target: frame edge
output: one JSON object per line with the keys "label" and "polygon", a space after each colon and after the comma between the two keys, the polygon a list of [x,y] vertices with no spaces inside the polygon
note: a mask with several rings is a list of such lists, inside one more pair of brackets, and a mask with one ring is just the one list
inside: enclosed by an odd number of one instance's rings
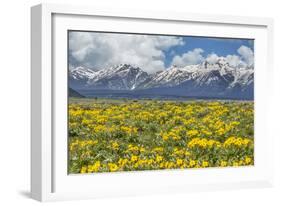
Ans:
{"label": "frame edge", "polygon": [[42,147],[41,122],[42,118],[41,113],[42,109],[41,104],[41,93],[42,95],[41,86],[41,82],[42,48],[42,5],[36,5],[31,8],[31,197],[36,200],[42,201]]}

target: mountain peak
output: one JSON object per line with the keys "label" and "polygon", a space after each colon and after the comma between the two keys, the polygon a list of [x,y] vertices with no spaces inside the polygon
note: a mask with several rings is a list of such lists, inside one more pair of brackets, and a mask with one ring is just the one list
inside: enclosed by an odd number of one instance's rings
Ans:
{"label": "mountain peak", "polygon": [[73,78],[76,79],[88,79],[92,77],[95,73],[96,72],[86,67],[78,66],[80,67],[77,67],[71,70],[70,72]]}
{"label": "mountain peak", "polygon": [[220,58],[212,59],[213,58],[208,59],[208,58],[204,61],[201,63],[201,68],[208,69],[220,69],[230,67],[229,63],[227,62],[226,58],[222,57],[218,57]]}
{"label": "mountain peak", "polygon": [[140,72],[138,71],[144,72],[138,67],[133,65],[127,64],[120,64],[118,65],[113,66],[109,69],[101,69],[104,70],[112,70],[114,72],[125,72],[123,71],[131,72],[129,71]]}

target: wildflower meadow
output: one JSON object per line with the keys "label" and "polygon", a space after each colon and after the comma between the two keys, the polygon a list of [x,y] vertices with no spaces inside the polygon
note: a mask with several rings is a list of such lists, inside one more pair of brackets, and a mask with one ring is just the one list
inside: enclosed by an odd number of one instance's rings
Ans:
{"label": "wildflower meadow", "polygon": [[68,111],[68,134],[69,138],[68,145],[68,170],[69,174],[85,173],[150,170],[220,167],[227,167],[248,166],[254,164],[254,105],[252,101],[200,101],[134,100],[85,99],[81,100],[75,98],[70,100]]}

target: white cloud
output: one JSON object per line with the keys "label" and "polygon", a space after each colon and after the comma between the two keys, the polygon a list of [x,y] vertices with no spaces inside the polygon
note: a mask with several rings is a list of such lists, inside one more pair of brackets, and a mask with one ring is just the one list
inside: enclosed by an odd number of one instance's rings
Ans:
{"label": "white cloud", "polygon": [[216,63],[219,58],[219,56],[217,54],[213,53],[211,54],[209,54],[206,59],[206,61],[210,63],[211,64],[212,64]]}
{"label": "white cloud", "polygon": [[204,56],[203,58],[202,54],[204,51],[203,49],[199,48],[195,48],[194,50],[190,51],[187,52],[181,55],[182,56],[177,55],[173,58],[172,63],[173,65],[182,66],[197,64],[202,63],[200,62],[204,61]]}
{"label": "white cloud", "polygon": [[244,65],[245,67],[245,63],[240,59],[242,58],[236,55],[227,55],[226,57],[226,61],[228,62],[230,66],[235,67],[241,66]]}
{"label": "white cloud", "polygon": [[239,55],[228,55],[227,54],[226,59],[230,66],[237,67],[242,67],[253,66],[254,62],[254,53],[250,48],[243,45],[237,50],[237,51]]}
{"label": "white cloud", "polygon": [[240,53],[242,60],[246,62],[248,66],[252,66],[254,63],[254,53],[251,48],[250,48],[246,46],[242,45],[237,51],[239,55]]}
{"label": "white cloud", "polygon": [[[233,67],[243,67],[252,66],[254,63],[254,53],[250,48],[243,45],[237,50],[237,51],[239,55],[227,55],[225,58],[229,65]],[[207,61],[212,64],[216,62],[220,58],[217,54],[213,53],[207,56],[206,61]]]}
{"label": "white cloud", "polygon": [[164,59],[165,61],[165,55],[164,51],[174,46],[183,45],[184,41],[181,37],[163,36],[138,35],[124,34],[79,32],[71,32],[69,40],[69,48],[71,57],[76,62],[91,68],[97,69],[112,66],[117,64],[126,63],[138,66],[149,73],[151,73],[165,69]]}

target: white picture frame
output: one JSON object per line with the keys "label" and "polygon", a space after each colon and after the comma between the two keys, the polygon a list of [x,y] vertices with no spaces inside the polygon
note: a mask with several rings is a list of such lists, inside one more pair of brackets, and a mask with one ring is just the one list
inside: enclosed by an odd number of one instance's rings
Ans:
{"label": "white picture frame", "polygon": [[[46,201],[76,199],[159,193],[167,193],[197,191],[203,191],[260,187],[269,187],[273,185],[273,163],[272,159],[273,135],[269,130],[267,110],[270,106],[270,88],[272,88],[271,79],[273,75],[273,20],[268,18],[246,17],[181,13],[166,13],[112,9],[108,8],[94,8],[90,7],[50,4],[41,4],[31,8],[31,74],[31,92],[32,96],[31,103],[32,112],[31,117],[31,197],[40,201]],[[67,57],[65,49],[67,45],[65,32],[69,29],[88,30],[119,31],[132,31],[138,33],[169,33],[166,25],[176,28],[171,34],[186,34],[185,26],[195,27],[188,34],[197,35],[203,32],[207,36],[246,37],[251,37],[257,39],[257,44],[255,51],[255,167],[198,169],[194,170],[176,170],[133,172],[111,174],[79,175],[68,175],[66,169],[66,147],[67,141],[64,137],[67,131],[65,126],[66,120],[65,106],[67,94],[66,73]],[[65,67],[61,70],[55,68]]]}

